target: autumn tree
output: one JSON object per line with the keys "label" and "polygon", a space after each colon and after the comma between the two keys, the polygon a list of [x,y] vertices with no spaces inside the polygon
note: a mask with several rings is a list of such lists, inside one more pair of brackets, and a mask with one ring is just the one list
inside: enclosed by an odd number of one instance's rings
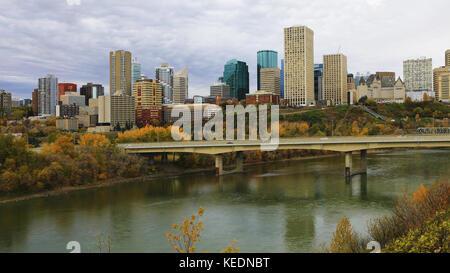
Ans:
{"label": "autumn tree", "polygon": [[168,241],[176,252],[181,253],[195,253],[196,248],[195,244],[200,241],[201,233],[204,230],[203,226],[203,222],[200,221],[200,217],[202,217],[204,213],[205,209],[200,207],[197,214],[198,215],[192,214],[189,219],[185,217],[182,225],[173,224],[172,226],[173,232],[167,232],[166,235]]}
{"label": "autumn tree", "polygon": [[364,247],[361,240],[359,238],[358,234],[354,231],[352,226],[348,218],[344,217],[337,225],[336,230],[333,234],[332,240],[330,244],[330,251],[333,253],[355,253],[363,251]]}

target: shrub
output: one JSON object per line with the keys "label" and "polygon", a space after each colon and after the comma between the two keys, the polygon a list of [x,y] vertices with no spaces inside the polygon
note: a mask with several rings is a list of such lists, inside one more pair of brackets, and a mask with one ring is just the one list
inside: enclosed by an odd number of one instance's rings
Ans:
{"label": "shrub", "polygon": [[397,253],[448,253],[450,250],[450,210],[438,212],[437,214],[428,221],[426,223],[423,229],[417,228],[419,229],[410,230],[407,235],[403,236],[386,246],[386,252]]}

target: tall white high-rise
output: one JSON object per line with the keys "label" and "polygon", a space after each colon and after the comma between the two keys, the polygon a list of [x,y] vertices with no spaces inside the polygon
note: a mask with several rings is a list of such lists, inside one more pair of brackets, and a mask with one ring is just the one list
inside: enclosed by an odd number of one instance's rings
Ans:
{"label": "tall white high-rise", "polygon": [[311,105],[315,103],[314,94],[314,34],[312,30],[305,26],[296,26],[292,27],[284,28],[284,47],[285,51],[284,64],[284,98],[288,100],[288,104],[292,106],[302,106]]}
{"label": "tall white high-rise", "polygon": [[184,103],[184,99],[188,98],[188,69],[186,66],[183,70],[176,73],[175,74],[173,78],[173,102],[176,103]]}
{"label": "tall white high-rise", "polygon": [[38,81],[38,103],[39,101],[38,108],[38,114],[41,115],[45,114],[56,115],[56,108],[58,97],[58,79],[53,75],[49,74],[44,78],[40,78]]}
{"label": "tall white high-rise", "polygon": [[418,59],[406,60],[403,63],[403,70],[404,80],[407,92],[416,91],[433,91],[433,82],[432,59],[423,57]]}

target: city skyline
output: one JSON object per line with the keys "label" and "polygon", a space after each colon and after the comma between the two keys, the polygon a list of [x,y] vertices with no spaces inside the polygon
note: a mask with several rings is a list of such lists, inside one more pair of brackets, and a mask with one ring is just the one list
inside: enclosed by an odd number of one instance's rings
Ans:
{"label": "city skyline", "polygon": [[[36,3],[19,4],[14,1],[5,1],[1,5],[4,10],[15,10],[14,15],[7,14],[0,16],[4,44],[0,51],[4,60],[0,65],[0,88],[12,93],[15,98],[30,98],[39,78],[51,73],[59,78],[59,82],[73,82],[79,86],[91,82],[103,84],[109,94],[109,65],[108,52],[120,49],[128,50],[139,59],[144,74],[154,79],[154,68],[166,61],[178,71],[189,65],[189,95],[208,95],[210,86],[223,71],[223,64],[232,59],[242,60],[248,64],[250,77],[250,92],[256,91],[256,74],[257,51],[267,49],[279,52],[278,67],[284,54],[283,41],[283,28],[298,25],[306,25],[314,31],[314,63],[320,63],[323,55],[340,52],[348,56],[348,73],[364,72],[391,71],[403,76],[402,65],[404,60],[424,56],[433,59],[433,68],[445,65],[442,53],[450,46],[450,36],[445,34],[445,11],[448,6],[447,1],[434,1],[432,5],[427,6],[415,1],[389,3],[385,1],[347,1],[343,3],[335,3],[331,1],[299,2],[282,1],[273,6],[264,2],[244,1],[219,2],[193,5],[170,1],[159,7],[152,6],[155,17],[150,18],[140,11],[152,3],[128,3],[124,5],[110,0],[107,7],[100,7],[101,3],[86,0],[76,1],[58,1],[49,0]],[[161,20],[162,16],[170,11],[172,21]],[[418,11],[435,16],[415,17]],[[230,24],[234,18],[243,18],[244,22]],[[53,8],[51,14],[44,8],[50,4]],[[148,33],[149,38],[143,38],[141,33]],[[434,13],[426,13],[429,8]],[[271,15],[265,16],[269,9]],[[194,21],[191,14],[196,14]]]}

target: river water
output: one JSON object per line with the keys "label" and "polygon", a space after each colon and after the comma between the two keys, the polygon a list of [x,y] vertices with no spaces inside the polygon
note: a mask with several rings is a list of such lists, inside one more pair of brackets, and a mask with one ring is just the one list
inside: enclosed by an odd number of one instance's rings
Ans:
{"label": "river water", "polygon": [[[448,182],[450,175],[450,150],[408,150],[373,154],[368,154],[368,176],[355,176],[349,184],[344,179],[344,158],[340,156],[329,158],[274,163],[246,168],[245,173],[217,178],[213,173],[200,174],[153,180],[145,182],[122,184],[109,187],[79,191],[60,196],[30,200],[0,205],[0,252],[69,252],[66,248],[67,241],[80,241],[82,252],[97,252],[96,244],[99,232],[112,237],[112,252],[172,252],[165,235],[173,223],[178,223],[202,206],[206,209],[203,219],[205,229],[197,251],[218,252],[237,238],[241,252],[314,252],[323,242],[329,242],[339,220],[347,216],[358,232],[367,234],[367,221],[371,218],[390,213],[396,198],[404,192],[418,189],[421,184],[428,185],[440,180]],[[354,155],[354,166],[358,168],[359,156]]]}

